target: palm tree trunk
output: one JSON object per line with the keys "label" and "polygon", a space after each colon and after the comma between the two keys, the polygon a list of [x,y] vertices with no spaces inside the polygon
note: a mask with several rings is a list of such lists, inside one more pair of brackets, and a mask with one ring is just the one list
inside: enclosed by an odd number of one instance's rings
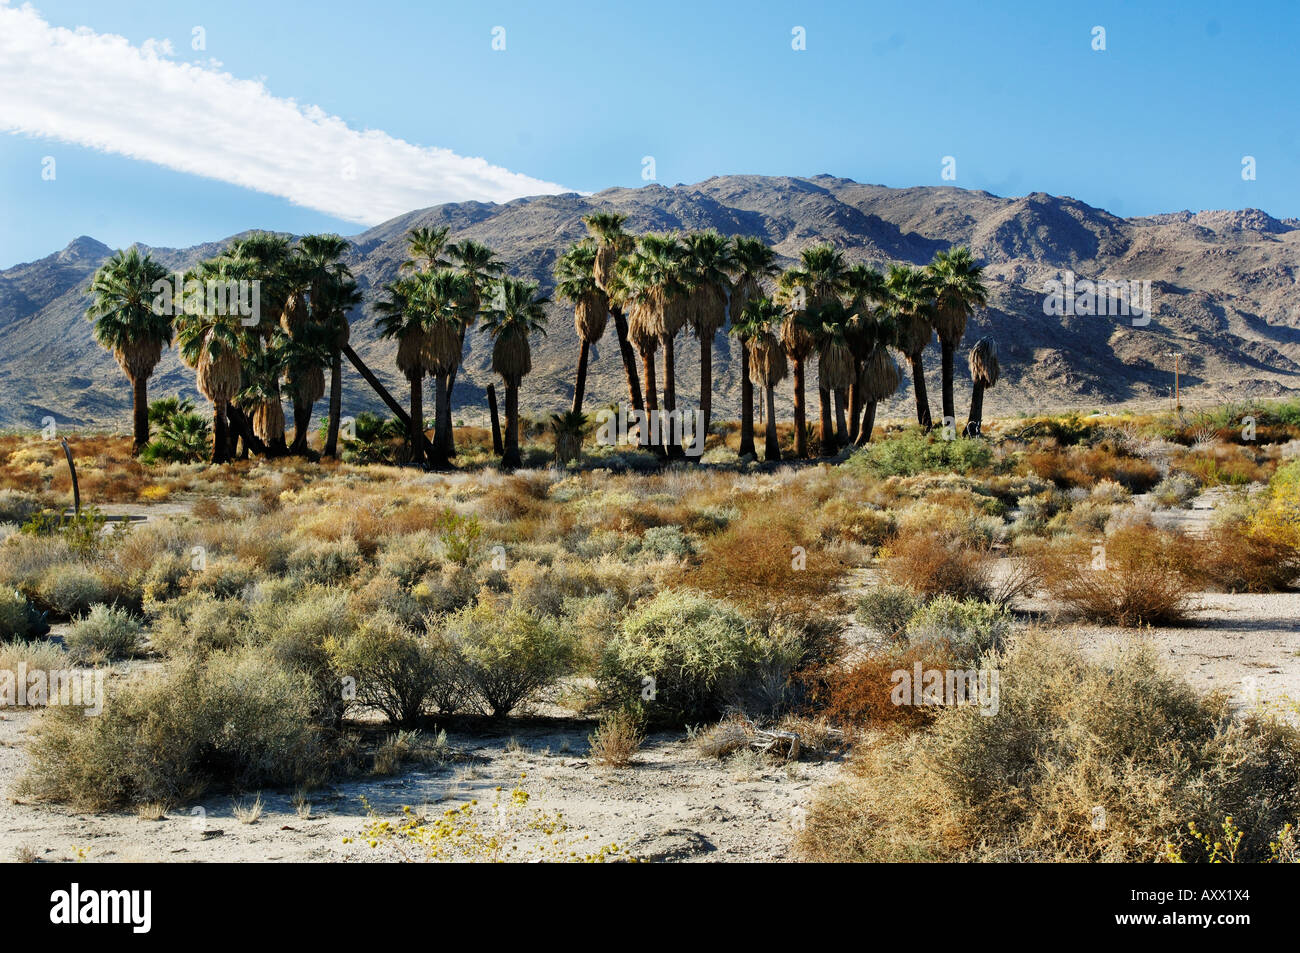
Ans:
{"label": "palm tree trunk", "polygon": [[[233,405],[226,403],[224,413],[227,424],[227,460],[235,460],[239,444],[240,431],[236,425]],[[245,458],[247,455],[247,449],[245,445]]]}
{"label": "palm tree trunk", "polygon": [[572,409],[574,413],[580,413],[583,405],[588,368],[590,342],[584,338],[581,342],[579,359],[575,383],[575,388]]}
{"label": "palm tree trunk", "polygon": [[805,373],[804,360],[801,356],[792,359],[793,367],[793,393],[794,408],[793,412],[795,432],[794,439],[794,457],[801,459],[808,457],[808,452],[806,428],[805,387]]}
{"label": "palm tree trunk", "polygon": [[430,465],[439,468],[444,468],[448,465],[450,458],[446,436],[446,431],[450,426],[450,415],[449,410],[450,398],[449,373],[444,372],[433,374],[435,391],[435,435],[433,441],[433,452],[429,460]]}
{"label": "palm tree trunk", "polygon": [[295,397],[294,402],[294,421],[295,425],[294,438],[290,447],[291,452],[303,454],[307,452],[308,448],[307,440],[312,408],[311,404],[304,404]]}
{"label": "palm tree trunk", "polygon": [[425,462],[424,441],[423,382],[423,372],[419,374],[413,374],[408,377],[411,392],[410,397],[410,415],[408,431],[411,450],[410,458],[412,463],[420,467]]}
{"label": "palm tree trunk", "polygon": [[[665,335],[662,339],[665,354],[664,367],[663,409],[667,415],[676,410],[675,369],[675,350],[673,337]],[[665,440],[667,452],[670,457],[684,457],[684,452],[680,446],[672,442],[671,426],[665,436]]]}
{"label": "palm tree trunk", "polygon": [[519,447],[518,386],[506,381],[506,427],[502,465],[506,469],[517,469],[521,464],[521,456]]}
{"label": "palm tree trunk", "polygon": [[749,375],[749,353],[748,346],[742,341],[740,345],[741,349],[742,394],[741,427],[739,455],[743,457],[748,455],[756,457],[754,438],[754,400],[753,385]]}
{"label": "palm tree trunk", "polygon": [[655,419],[644,421],[642,425],[648,432],[648,445],[656,454],[663,455],[664,451],[657,426],[652,427],[652,423],[657,425],[659,417],[658,412],[658,396],[656,392],[656,374],[654,350],[641,350],[641,358],[645,374],[645,399],[644,410]]}
{"label": "palm tree trunk", "polygon": [[849,441],[846,420],[847,389],[839,388],[833,392],[836,419],[835,442],[837,450],[848,445]]}
{"label": "palm tree trunk", "polygon": [[909,356],[911,365],[918,422],[923,430],[927,432],[932,429],[932,419],[929,407],[921,352]]}
{"label": "palm tree trunk", "polygon": [[441,405],[436,422],[434,443],[438,448],[440,456],[448,461],[456,456],[453,425],[452,394],[458,367],[439,376],[439,384],[445,391],[445,399]]}
{"label": "palm tree trunk", "polygon": [[713,342],[711,337],[705,337],[700,340],[700,408],[702,416],[702,429],[698,437],[700,443],[698,448],[702,451],[707,441],[707,436],[711,418],[712,378],[712,346]]}
{"label": "palm tree trunk", "polygon": [[971,437],[979,437],[982,431],[982,410],[985,385],[978,379],[973,383],[971,405],[968,422],[964,430],[964,436]]}
{"label": "palm tree trunk", "polygon": [[818,388],[820,419],[820,455],[825,456],[832,456],[835,452],[835,439],[833,431],[834,425],[832,416],[830,391],[819,386]]}
{"label": "palm tree trunk", "polygon": [[862,361],[854,361],[854,382],[849,389],[849,418],[848,443],[854,445],[857,441],[863,408],[863,396],[862,391],[857,382],[861,369]]}
{"label": "palm tree trunk", "polygon": [[229,455],[227,424],[224,402],[214,404],[213,431],[213,452],[212,463],[217,464],[222,464],[228,461]]}
{"label": "palm tree trunk", "polygon": [[943,419],[942,423],[945,427],[951,424],[955,429],[954,372],[954,358],[955,346],[954,342],[941,338],[940,342],[941,350],[941,376]]}
{"label": "palm tree trunk", "polygon": [[862,423],[856,443],[859,446],[866,446],[870,441],[874,427],[877,408],[877,402],[873,400],[867,402],[863,416]]}
{"label": "palm tree trunk", "polygon": [[489,407],[490,421],[493,445],[493,453],[499,456],[504,455],[504,449],[501,432],[496,391],[493,383],[486,386],[486,394]]}
{"label": "palm tree trunk", "polygon": [[634,410],[644,410],[644,404],[636,362],[636,356],[629,338],[627,320],[620,307],[611,307],[610,312],[614,319],[615,327],[628,385],[631,403]]}
{"label": "palm tree trunk", "polygon": [[[227,407],[227,416],[233,429],[243,442],[243,450],[240,455],[239,459],[246,459],[250,451],[257,455],[269,455],[272,449],[262,442],[254,432],[251,419],[243,410],[232,403]],[[279,442],[283,442],[282,435]]]}
{"label": "palm tree trunk", "polygon": [[781,454],[777,432],[774,404],[775,399],[774,395],[775,391],[774,386],[765,387],[766,399],[765,461],[781,461]]}
{"label": "palm tree trunk", "polygon": [[133,444],[132,455],[138,455],[150,440],[149,429],[147,386],[148,376],[142,374],[132,380],[133,400]]}
{"label": "palm tree trunk", "polygon": [[322,456],[333,458],[337,457],[337,449],[341,410],[341,365],[342,355],[340,350],[332,353],[331,367],[328,428],[326,440]]}

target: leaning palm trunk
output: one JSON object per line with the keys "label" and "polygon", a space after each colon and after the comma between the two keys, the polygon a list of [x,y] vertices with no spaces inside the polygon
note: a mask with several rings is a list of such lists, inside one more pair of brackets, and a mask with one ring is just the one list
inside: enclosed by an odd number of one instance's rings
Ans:
{"label": "leaning palm trunk", "polygon": [[857,446],[864,446],[870,442],[875,423],[875,419],[877,410],[877,401],[873,400],[866,401],[861,427],[856,443]]}
{"label": "leaning palm trunk", "polygon": [[611,306],[611,313],[614,319],[616,332],[628,386],[630,399],[634,410],[643,410],[645,406],[641,390],[641,384],[636,364],[636,355],[629,337],[628,321],[621,307]]}
{"label": "leaning palm trunk", "polygon": [[750,357],[748,344],[742,341],[740,345],[741,355],[741,426],[739,456],[756,456],[754,437],[754,400],[753,383],[750,379]]}

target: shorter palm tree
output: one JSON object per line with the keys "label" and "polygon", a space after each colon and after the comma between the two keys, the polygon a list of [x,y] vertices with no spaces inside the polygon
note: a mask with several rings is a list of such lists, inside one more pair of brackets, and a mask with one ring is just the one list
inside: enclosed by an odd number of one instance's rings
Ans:
{"label": "shorter palm tree", "polygon": [[954,377],[954,356],[964,334],[969,316],[975,308],[985,306],[987,302],[987,291],[981,280],[982,266],[976,265],[969,248],[961,247],[936,253],[926,270],[933,284],[936,298],[932,320],[941,348],[941,370],[942,404],[945,427],[950,420],[955,427]]}
{"label": "shorter palm tree", "polygon": [[575,327],[580,343],[580,350],[573,397],[572,413],[581,414],[585,393],[590,349],[605,333],[609,311],[609,299],[597,284],[593,273],[599,251],[593,242],[586,240],[573,244],[569,250],[557,260],[555,269],[556,285],[556,297],[573,302]]}
{"label": "shorter palm tree", "polygon": [[780,461],[781,455],[776,425],[774,389],[785,377],[787,372],[786,350],[773,330],[787,318],[782,308],[766,297],[750,298],[740,317],[741,325],[747,329],[745,333],[750,356],[749,373],[754,384],[763,388],[766,410],[765,461]]}
{"label": "shorter palm tree", "polygon": [[889,398],[897,392],[901,382],[899,369],[884,343],[877,345],[863,362],[859,373],[858,386],[863,396],[864,406],[863,418],[856,442],[857,446],[863,446],[870,442],[875,423],[878,402]]}
{"label": "shorter palm tree", "polygon": [[968,356],[968,364],[972,380],[972,398],[968,422],[964,430],[964,436],[971,437],[980,436],[982,431],[983,400],[985,389],[994,386],[999,378],[1000,372],[997,344],[991,337],[980,338],[971,349]]}
{"label": "shorter palm tree", "polygon": [[532,370],[530,337],[534,334],[545,334],[545,307],[550,298],[539,294],[535,283],[504,277],[491,288],[490,302],[483,312],[483,329],[493,339],[492,370],[501,375],[506,388],[506,429],[502,465],[506,470],[520,467],[518,394],[522,378]]}
{"label": "shorter palm tree", "polygon": [[226,315],[185,314],[178,323],[177,342],[183,362],[195,369],[197,388],[213,404],[213,442],[212,463],[219,464],[228,462],[230,455],[227,407],[239,392],[242,376],[241,349],[244,339],[237,318]]}
{"label": "shorter palm tree", "polygon": [[415,304],[418,281],[413,278],[404,278],[383,286],[387,296],[376,303],[377,321],[381,338],[397,341],[396,364],[398,370],[410,385],[409,425],[410,461],[419,466],[425,461],[424,445],[423,379],[430,371],[425,359],[428,336],[423,314]]}
{"label": "shorter palm tree", "polygon": [[95,323],[94,334],[99,344],[112,353],[132,384],[133,414],[133,454],[139,454],[149,442],[149,411],[147,383],[161,357],[162,349],[171,343],[173,332],[172,308],[153,308],[155,296],[153,285],[167,278],[166,269],[134,246],[126,251],[119,251],[96,271],[89,289],[94,299],[86,316]]}
{"label": "shorter palm tree", "polygon": [[738,237],[733,240],[728,308],[732,326],[731,333],[741,341],[741,433],[739,456],[756,456],[753,425],[754,405],[753,384],[749,371],[750,350],[747,339],[754,335],[748,331],[736,331],[749,300],[763,295],[763,282],[780,271],[774,263],[775,252],[760,239],[753,237]]}
{"label": "shorter palm tree", "polygon": [[922,355],[933,334],[934,302],[934,287],[930,277],[924,270],[907,265],[890,266],[886,279],[886,289],[889,295],[887,310],[896,323],[895,346],[908,360],[911,367],[918,422],[923,430],[929,431],[933,425],[928,401]]}

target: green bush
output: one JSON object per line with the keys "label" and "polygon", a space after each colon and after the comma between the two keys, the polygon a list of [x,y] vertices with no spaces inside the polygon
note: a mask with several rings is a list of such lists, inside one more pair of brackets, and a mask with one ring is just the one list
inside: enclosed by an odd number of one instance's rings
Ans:
{"label": "green bush", "polygon": [[434,649],[392,615],[382,612],[365,621],[357,630],[345,636],[328,638],[326,645],[334,670],[355,680],[355,702],[383,713],[391,724],[408,728],[418,721],[439,674],[438,660]]}
{"label": "green bush", "polygon": [[845,465],[851,469],[862,471],[879,478],[894,476],[912,476],[929,471],[943,471],[967,474],[988,467],[992,459],[992,451],[987,440],[960,438],[945,441],[939,431],[928,435],[916,430],[911,430],[870,444],[853,454]]}
{"label": "green bush", "polygon": [[94,605],[116,603],[137,606],[123,586],[107,579],[105,573],[84,563],[76,562],[52,566],[41,575],[35,586],[34,601],[57,616],[71,618],[86,614]]}
{"label": "green bush", "polygon": [[302,545],[288,557],[288,571],[296,579],[307,585],[341,585],[351,579],[360,569],[364,561],[356,542],[349,536],[336,541],[313,540]]}
{"label": "green bush", "polygon": [[959,600],[942,594],[917,610],[908,622],[907,629],[908,641],[913,644],[946,642],[951,648],[956,661],[974,664],[986,653],[1001,648],[1011,630],[1011,615],[1005,608],[983,601],[972,599]]}
{"label": "green bush", "polygon": [[762,632],[730,605],[688,588],[663,591],[628,614],[620,631],[606,643],[599,665],[598,680],[602,697],[612,708],[644,700],[650,719],[677,724],[710,720],[719,716],[728,704],[769,706],[778,704],[787,688],[791,671],[800,664],[805,647],[798,631],[781,627]]}
{"label": "green bush", "polygon": [[144,629],[142,623],[128,611],[115,606],[99,604],[92,607],[87,614],[74,622],[65,637],[65,645],[71,658],[78,662],[89,662],[99,659],[118,660],[134,657],[142,652],[144,645]]}
{"label": "green bush", "polygon": [[43,508],[41,498],[35,494],[13,489],[1,489],[0,494],[0,523],[8,523],[21,525],[26,523]]}
{"label": "green bush", "polygon": [[37,728],[30,747],[31,763],[20,790],[37,798],[99,810],[149,802],[177,805],[198,799],[215,786],[240,791],[269,785],[318,784],[338,765],[338,750],[314,717],[312,686],[305,675],[269,663],[262,653],[246,650],[232,654],[220,653],[152,677],[128,681],[110,692],[100,717],[88,718],[76,707],[51,708]]}
{"label": "green bush", "polygon": [[170,604],[166,612],[159,617],[152,630],[151,641],[153,648],[175,658],[192,657],[204,657],[212,652],[232,649],[249,638],[252,627],[250,612],[246,604],[239,598],[218,598],[206,592],[194,592]]}
{"label": "green bush", "polygon": [[482,602],[444,618],[440,631],[460,661],[468,690],[481,709],[494,717],[503,717],[570,670],[576,658],[576,648],[573,638],[562,630],[555,620],[528,609],[512,605],[507,607]]}
{"label": "green bush", "polygon": [[908,624],[923,602],[921,598],[912,594],[905,586],[884,584],[876,587],[861,595],[857,607],[856,618],[880,634],[897,639],[905,636]]}
{"label": "green bush", "polygon": [[44,635],[50,631],[42,613],[38,611],[16,590],[0,588],[0,642],[16,639],[33,639]]}

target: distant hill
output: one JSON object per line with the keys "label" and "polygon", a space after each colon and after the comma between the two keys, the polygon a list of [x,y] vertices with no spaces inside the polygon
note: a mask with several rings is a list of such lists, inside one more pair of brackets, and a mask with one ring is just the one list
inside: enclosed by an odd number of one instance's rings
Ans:
{"label": "distant hill", "polygon": [[[1300,308],[1296,307],[1300,221],[1276,219],[1259,210],[1182,212],[1126,220],[1073,199],[1036,193],[1014,199],[950,187],[886,188],[828,176],[797,178],[739,175],[712,178],[702,183],[527,198],[500,205],[466,202],[413,211],[354,236],[348,260],[365,293],[365,304],[353,313],[352,344],[403,403],[406,386],[393,367],[394,347],[375,335],[372,302],[406,256],[404,235],[416,225],[450,225],[454,238],[472,238],[490,244],[517,274],[551,286],[551,265],[570,242],[586,234],[580,217],[597,210],[623,211],[633,232],[715,228],[726,234],[758,235],[788,261],[810,244],[830,240],[853,261],[926,263],[937,249],[967,243],[985,264],[990,307],[974,316],[965,343],[990,333],[1001,343],[1003,379],[985,400],[988,416],[1046,407],[1099,408],[1166,397],[1172,382],[1170,351],[1182,353],[1183,385],[1193,400],[1277,397],[1300,388]],[[36,428],[47,414],[67,426],[129,426],[129,390],[114,360],[94,343],[85,313],[90,276],[112,249],[85,235],[49,257],[0,271],[0,428]],[[1044,315],[1044,284],[1069,269],[1082,278],[1153,281],[1153,320],[1136,328],[1124,317]],[[570,310],[553,304],[549,335],[534,347],[534,372],[524,382],[522,403],[526,414],[561,409],[571,398],[577,344]],[[457,419],[482,420],[482,388],[492,382],[489,341],[474,334],[457,389]],[[624,398],[625,386],[612,328],[594,353],[588,389],[589,408]],[[738,363],[728,340],[720,334],[715,350],[715,415],[735,415],[739,404]],[[150,382],[151,396],[194,392],[193,376],[170,350]],[[698,392],[697,344],[685,333],[679,343],[679,395],[689,404]],[[178,270],[221,251],[230,238],[186,249],[150,249],[166,266]],[[384,408],[346,364],[344,414]],[[959,413],[968,400],[964,350],[959,356]],[[908,393],[903,391],[886,413],[909,416]],[[938,371],[936,346],[927,355],[927,370]],[[937,378],[930,392],[937,414]],[[780,395],[788,409],[788,384]]]}

